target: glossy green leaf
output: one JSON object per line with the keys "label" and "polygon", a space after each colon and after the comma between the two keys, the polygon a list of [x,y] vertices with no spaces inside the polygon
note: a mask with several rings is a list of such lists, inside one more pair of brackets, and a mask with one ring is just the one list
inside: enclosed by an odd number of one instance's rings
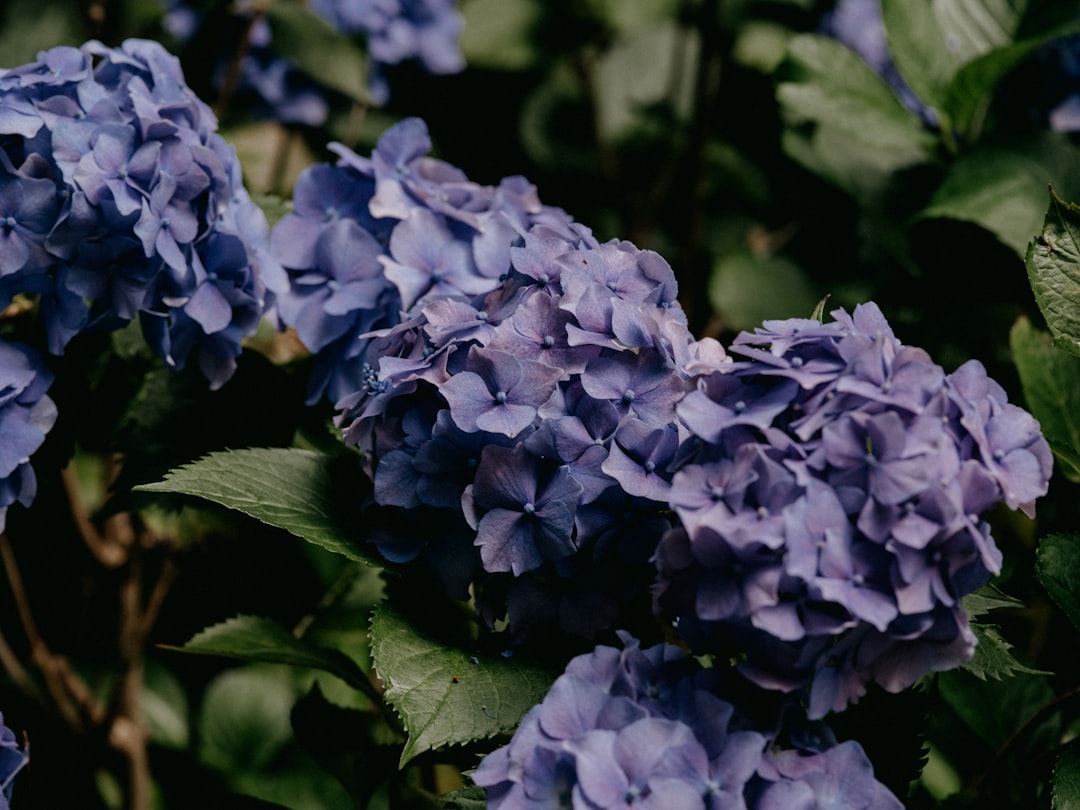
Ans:
{"label": "glossy green leaf", "polygon": [[1074,741],[1063,750],[1056,763],[1052,779],[1052,794],[1051,805],[1054,810],[1080,810],[1080,742]]}
{"label": "glossy green leaf", "polygon": [[359,510],[355,507],[362,497],[366,482],[354,457],[329,455],[295,448],[254,448],[214,453],[168,473],[164,481],[135,487],[138,491],[179,493],[200,497],[241,512],[353,560],[377,564],[374,553],[366,549],[360,539]]}
{"label": "glossy green leaf", "polygon": [[1041,230],[1045,214],[1046,187],[1058,179],[1074,183],[1080,168],[1080,150],[1065,137],[1052,132],[1006,146],[979,148],[960,158],[951,168],[926,208],[919,214],[920,218],[944,217],[974,223],[990,231],[1004,244],[1023,257],[1033,236]]}
{"label": "glossy green leaf", "polygon": [[1049,206],[1042,228],[1032,232],[1039,234],[1028,246],[1026,257],[1028,277],[1037,302],[1057,346],[1080,356],[1080,207],[1072,203],[1067,203],[1051,189]]}
{"label": "glossy green leaf", "polygon": [[1080,536],[1056,534],[1043,538],[1039,543],[1036,554],[1038,576],[1051,597],[1075,626],[1080,630]]}
{"label": "glossy green leaf", "polygon": [[1042,432],[1057,456],[1059,469],[1074,480],[1080,480],[1080,359],[1053,346],[1049,334],[1037,329],[1025,318],[1020,318],[1010,332],[1010,345],[1013,357],[1023,388],[1026,405],[1039,422]]}
{"label": "glossy green leaf", "polygon": [[467,651],[446,646],[414,628],[402,614],[387,603],[377,609],[370,624],[374,667],[385,686],[384,696],[399,714],[409,737],[401,756],[402,765],[424,751],[450,745],[463,744],[513,730],[527,711],[542,700],[555,677],[547,669],[515,657],[474,655]]}
{"label": "glossy green leaf", "polygon": [[352,40],[344,36],[306,4],[289,2],[268,3],[264,13],[271,30],[273,48],[276,53],[292,62],[319,82],[361,102],[370,102],[367,88],[368,60],[366,53]]}
{"label": "glossy green leaf", "polygon": [[338,651],[314,645],[296,637],[275,621],[262,617],[241,615],[204,629],[182,646],[166,646],[165,648],[193,654],[221,656],[253,662],[278,663],[324,671],[334,675],[355,688],[373,692],[367,676],[354,661]]}
{"label": "glossy green leaf", "polygon": [[929,161],[934,147],[934,138],[926,132],[919,117],[904,107],[889,86],[858,56],[840,43],[822,36],[806,34],[792,37],[788,49],[788,58],[780,72],[782,79],[776,90],[786,127],[783,137],[784,150],[794,159],[860,199],[878,193],[889,176],[899,169]]}

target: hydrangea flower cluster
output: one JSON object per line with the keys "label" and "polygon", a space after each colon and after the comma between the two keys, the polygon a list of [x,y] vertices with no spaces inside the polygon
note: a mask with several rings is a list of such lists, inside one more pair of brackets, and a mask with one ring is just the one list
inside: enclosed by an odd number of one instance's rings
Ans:
{"label": "hydrangea flower cluster", "polygon": [[720,693],[714,670],[705,670],[675,646],[664,644],[643,649],[629,636],[623,634],[624,650],[602,646],[571,661],[540,704],[528,712],[510,742],[487,756],[473,774],[474,783],[488,788],[487,807],[498,810],[539,807],[607,808],[645,808],[786,810],[821,807],[872,810],[903,807],[893,794],[874,778],[871,764],[858,743],[825,740],[816,748],[797,748],[782,742],[775,729],[764,733],[754,729]]}
{"label": "hydrangea flower cluster", "polygon": [[375,104],[384,105],[390,96],[384,67],[415,59],[429,72],[438,75],[460,72],[466,63],[457,44],[464,22],[455,7],[455,0],[367,0],[363,3],[352,0],[313,0],[312,8],[344,33],[364,35],[371,61],[369,89]]}
{"label": "hydrangea flower cluster", "polygon": [[1034,500],[1046,492],[1053,458],[1033,416],[1011,403],[978,361],[970,361],[948,376],[922,350],[900,344],[876,304],[865,304],[825,325],[814,320],[771,321],[735,340],[730,351],[748,358],[712,375],[678,405],[678,415],[695,438],[685,446],[668,498],[682,525],[664,536],[657,551],[656,607],[677,619],[681,635],[702,651],[744,650],[743,672],[762,687],[787,691],[806,689],[811,718],[842,709],[861,695],[869,681],[898,692],[929,671],[952,668],[972,656],[975,640],[959,601],[1000,569],[1001,556],[981,515],[998,502],[1032,513]]}
{"label": "hydrangea flower cluster", "polygon": [[[29,506],[36,493],[37,481],[29,460],[44,442],[45,436],[55,423],[57,412],[54,402],[45,394],[53,381],[53,376],[38,353],[20,344],[0,341],[0,533],[5,529],[7,508],[16,502]],[[0,745],[5,739],[0,734]]]}
{"label": "hydrangea flower cluster", "polygon": [[14,788],[14,780],[19,771],[29,762],[29,755],[19,747],[15,734],[4,724],[2,715],[0,715],[0,810],[9,810]]}
{"label": "hydrangea flower cluster", "polygon": [[[390,98],[386,67],[415,59],[430,73],[440,75],[460,72],[466,64],[457,43],[464,23],[451,0],[315,0],[310,7],[344,36],[360,35],[365,40],[369,57],[368,93],[375,104],[384,105]],[[340,95],[274,51],[270,26],[249,0],[241,0],[231,9],[246,40],[240,47],[233,40],[220,43],[220,57],[214,71],[214,86],[223,87],[227,81],[235,81],[234,92],[250,101],[253,113],[287,123],[323,126],[329,115],[332,100]],[[182,0],[170,0],[163,26],[178,42],[187,43],[198,34],[206,15]],[[236,67],[229,64],[237,53],[240,59]]]}
{"label": "hydrangea flower cluster", "polygon": [[[218,55],[213,70],[212,85],[220,90],[229,82],[232,97],[243,101],[245,110],[257,117],[310,126],[322,126],[328,119],[333,92],[285,59],[276,55],[271,46],[271,29],[264,17],[254,16],[253,3],[241,1],[231,5],[236,17],[236,26],[227,26],[227,34],[209,51]],[[168,8],[163,19],[163,27],[176,42],[185,45],[198,37],[203,47],[210,36],[201,28],[208,15],[181,0],[168,0]],[[231,75],[231,60],[238,50],[241,54],[235,76]],[[248,37],[243,44],[238,44],[238,30]]]}
{"label": "hydrangea flower cluster", "polygon": [[154,41],[128,40],[115,50],[91,41],[81,48],[59,47],[40,54],[37,61],[0,73],[0,307],[20,293],[37,294],[51,352],[61,353],[70,339],[84,329],[118,327],[139,316],[146,340],[171,366],[182,366],[197,346],[199,366],[216,388],[232,375],[242,338],[255,330],[265,308],[265,283],[283,285],[286,279],[267,254],[267,223],[242,186],[236,154],[215,132],[216,120],[210,109],[187,88],[177,60]]}
{"label": "hydrangea flower cluster", "polygon": [[[541,205],[532,186],[518,176],[491,187],[474,183],[453,166],[426,156],[431,144],[423,122],[412,118],[387,131],[368,160],[339,147],[340,165],[314,167],[300,179],[294,197],[295,209],[272,232],[271,247],[290,275],[292,290],[278,301],[278,312],[317,356],[314,392],[326,391],[338,403],[347,441],[364,450],[378,503],[389,508],[438,510],[427,524],[446,527],[439,538],[419,537],[416,524],[373,534],[380,551],[392,561],[406,562],[426,551],[462,591],[480,572],[520,576],[543,568],[546,576],[511,585],[491,604],[508,602],[515,628],[563,611],[563,625],[587,634],[618,615],[615,595],[599,599],[598,583],[630,558],[644,567],[667,521],[659,515],[670,477],[666,470],[679,442],[674,405],[690,387],[696,363],[710,370],[727,357],[715,341],[692,342],[677,302],[674,275],[662,257],[624,242],[600,243],[561,211]],[[566,587],[581,601],[575,608],[566,604]]]}

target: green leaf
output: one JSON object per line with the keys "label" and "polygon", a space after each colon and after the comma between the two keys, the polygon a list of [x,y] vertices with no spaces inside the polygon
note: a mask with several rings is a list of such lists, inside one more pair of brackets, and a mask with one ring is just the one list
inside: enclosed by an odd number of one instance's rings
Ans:
{"label": "green leaf", "polygon": [[1052,781],[1052,810],[1080,810],[1080,742],[1074,740],[1062,752],[1055,766]]}
{"label": "green leaf", "polygon": [[799,266],[783,256],[760,257],[749,253],[740,253],[722,258],[714,268],[709,287],[710,300],[715,311],[723,318],[725,327],[732,330],[751,329],[766,319],[802,316],[812,310],[821,297],[813,288],[808,278]]}
{"label": "green leaf", "polygon": [[950,169],[919,218],[945,217],[974,223],[990,231],[1004,244],[1023,257],[1034,234],[1038,233],[1044,219],[1046,188],[1052,181],[1080,176],[1080,151],[1066,137],[1056,133],[1048,133],[1010,145],[977,148],[959,159]]}
{"label": "green leaf", "polygon": [[604,52],[597,65],[595,75],[596,87],[595,91],[596,119],[600,135],[606,139],[615,139],[631,135],[640,123],[643,112],[651,106],[666,103],[679,121],[686,121],[691,113],[694,89],[693,77],[701,45],[698,33],[667,20],[617,38],[613,46]]}
{"label": "green leaf", "polygon": [[424,751],[444,746],[468,743],[514,729],[527,711],[542,700],[555,677],[547,669],[515,657],[472,655],[467,651],[446,646],[417,630],[393,607],[384,603],[375,612],[370,626],[374,666],[385,687],[384,696],[401,717],[409,738],[401,755],[401,766]]}
{"label": "green leaf", "polygon": [[166,648],[193,654],[221,656],[253,662],[277,663],[320,670],[334,675],[354,687],[370,694],[374,691],[368,678],[355,662],[340,652],[318,646],[297,638],[271,619],[248,615],[241,615],[204,629],[182,646],[162,645]]}
{"label": "green leaf", "polygon": [[950,102],[958,101],[972,108],[966,112],[968,120],[983,97],[960,98],[964,88],[981,94],[989,90],[1023,56],[1004,53],[976,69],[958,83],[955,79],[965,65],[997,49],[1009,50],[1021,20],[1026,0],[883,0],[882,8],[889,51],[900,73],[922,102],[943,112],[950,118],[955,114]]}
{"label": "green leaf", "polygon": [[1037,302],[1057,346],[1080,356],[1080,206],[1065,203],[1051,188],[1050,203],[1040,234],[1029,244],[1026,255],[1028,277]]}
{"label": "green leaf", "polygon": [[1058,457],[1059,465],[1072,480],[1080,480],[1080,358],[1053,347],[1049,334],[1037,329],[1025,318],[1019,318],[1010,331],[1010,349],[1020,377],[1027,406],[1039,422],[1043,434]]}
{"label": "green leaf", "polygon": [[508,71],[524,70],[535,64],[539,58],[539,52],[533,43],[533,32],[541,18],[543,10],[538,0],[472,0],[461,5],[465,23],[459,45],[468,65],[473,66]]}
{"label": "green leaf", "polygon": [[276,668],[247,667],[226,671],[211,681],[206,690],[198,719],[199,759],[222,773],[231,774],[247,771],[259,772],[265,769],[292,738],[289,714],[295,698],[295,687],[291,673]]}
{"label": "green leaf", "polygon": [[144,690],[140,705],[144,722],[154,743],[179,750],[188,748],[190,737],[188,719],[188,703],[184,685],[176,675],[166,667],[152,659],[146,661],[144,676]]}
{"label": "green leaf", "polygon": [[441,796],[443,810],[483,810],[487,807],[486,798],[486,789],[475,786],[470,786]]}
{"label": "green leaf", "polygon": [[973,658],[961,665],[962,668],[981,680],[985,681],[989,679],[1000,680],[1012,677],[1018,673],[1038,675],[1052,674],[1045,671],[1032,668],[1018,661],[1010,651],[1013,645],[1006,641],[996,626],[973,623],[971,627],[977,639],[977,644]]}
{"label": "green leaf", "polygon": [[298,67],[321,83],[363,103],[371,103],[367,87],[368,61],[366,53],[352,40],[339,33],[333,26],[305,4],[289,2],[268,3],[264,13],[271,30],[272,47],[277,54],[295,63]]}
{"label": "green leaf", "polygon": [[1002,608],[1021,608],[1025,605],[1022,601],[1004,593],[992,585],[988,584],[962,598],[962,606],[972,619],[984,615],[992,610]]}
{"label": "green leaf", "polygon": [[253,448],[215,453],[169,472],[164,481],[135,487],[136,491],[180,493],[200,497],[241,512],[350,559],[376,565],[378,561],[359,539],[360,531],[359,510],[355,507],[365,492],[366,481],[354,456],[335,456],[294,448]]}
{"label": "green leaf", "polygon": [[793,158],[860,199],[878,193],[891,174],[899,169],[929,161],[934,148],[934,137],[925,131],[919,117],[904,107],[886,82],[852,51],[830,38],[807,34],[792,37],[777,94],[787,128],[783,136],[784,149]]}
{"label": "green leaf", "polygon": [[1045,537],[1040,541],[1036,552],[1037,570],[1040,580],[1050,596],[1075,626],[1080,629],[1080,536],[1055,534]]}
{"label": "green leaf", "polygon": [[1016,729],[1043,705],[1055,697],[1045,675],[1019,674],[1015,677],[1000,680],[994,679],[980,680],[963,668],[941,673],[938,677],[939,693],[944,700],[970,729],[993,750],[1000,748]]}

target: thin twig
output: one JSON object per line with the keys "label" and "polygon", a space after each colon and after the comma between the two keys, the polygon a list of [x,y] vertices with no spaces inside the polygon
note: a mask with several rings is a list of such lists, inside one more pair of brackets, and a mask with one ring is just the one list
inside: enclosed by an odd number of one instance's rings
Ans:
{"label": "thin twig", "polygon": [[7,533],[0,532],[0,555],[20,619],[31,650],[31,660],[41,672],[47,689],[57,710],[71,729],[81,733],[87,726],[87,718],[93,723],[102,713],[90,690],[64,658],[53,653],[40,633],[32,612],[27,592]]}
{"label": "thin twig", "polygon": [[78,478],[73,466],[69,465],[61,470],[61,480],[69,503],[71,515],[81,538],[90,552],[101,565],[109,569],[119,568],[127,558],[127,549],[110,542],[106,535],[102,534],[91,519],[80,492]]}

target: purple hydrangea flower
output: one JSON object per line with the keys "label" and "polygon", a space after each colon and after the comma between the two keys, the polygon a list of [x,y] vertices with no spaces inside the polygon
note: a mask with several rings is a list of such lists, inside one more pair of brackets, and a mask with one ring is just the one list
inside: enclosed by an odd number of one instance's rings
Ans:
{"label": "purple hydrangea flower", "polygon": [[659,574],[654,596],[657,610],[677,618],[681,634],[698,649],[719,652],[734,646],[746,654],[741,670],[762,687],[805,692],[812,718],[842,708],[859,697],[871,681],[898,692],[929,671],[952,668],[972,656],[975,640],[959,600],[1000,570],[1001,556],[981,515],[999,501],[1033,515],[1033,501],[1046,492],[1053,458],[1033,416],[1007,401],[1005,393],[974,360],[947,376],[923,351],[900,344],[877,306],[865,303],[850,314],[837,309],[832,323],[797,320],[766,322],[760,330],[737,337],[731,350],[747,358],[715,372],[680,402],[677,411],[692,437],[683,450],[667,496],[682,525],[662,539],[655,558]]}
{"label": "purple hydrangea flower", "polygon": [[15,734],[4,724],[2,715],[0,715],[0,810],[8,810],[13,793],[15,777],[19,772],[29,761],[29,755],[25,750],[19,747]]}
{"label": "purple hydrangea flower", "polygon": [[5,529],[7,507],[17,502],[29,507],[36,493],[37,482],[29,459],[42,445],[57,416],[55,404],[46,394],[54,377],[36,352],[19,344],[0,341],[0,533]]}
{"label": "purple hydrangea flower", "polygon": [[707,810],[832,807],[859,810],[901,808],[900,802],[875,778],[869,761],[858,743],[824,744],[812,749],[785,741],[796,736],[787,729],[757,730],[738,708],[723,697],[726,690],[714,670],[705,670],[676,646],[662,644],[643,650],[631,636],[621,633],[624,649],[601,646],[570,661],[541,704],[528,712],[509,743],[486,756],[472,776],[475,783],[487,788],[487,806],[496,810],[548,807],[627,808],[679,808]]}
{"label": "purple hydrangea flower", "polygon": [[452,74],[464,69],[464,59],[457,44],[464,22],[455,7],[455,0],[376,0],[358,3],[347,0],[314,0],[311,7],[343,33],[362,35],[366,40],[371,63],[369,90],[376,104],[385,104],[390,95],[384,67],[415,59],[429,72],[435,74]]}
{"label": "purple hydrangea flower", "polygon": [[[316,355],[311,397],[325,393],[336,402],[347,441],[363,451],[378,505],[432,511],[439,525],[468,521],[485,575],[478,590],[482,613],[499,619],[513,606],[510,624],[515,639],[528,636],[532,619],[547,616],[588,635],[616,618],[632,581],[645,588],[649,557],[665,524],[659,517],[679,436],[674,407],[697,376],[728,360],[722,348],[693,342],[675,298],[674,274],[658,255],[621,241],[601,244],[560,210],[541,204],[534,188],[521,178],[506,178],[496,187],[471,182],[458,168],[427,156],[431,144],[423,121],[408,118],[385,133],[369,159],[337,146],[339,165],[312,168],[297,184],[295,210],[274,229],[270,243],[290,276],[290,291],[278,298],[278,312]],[[382,533],[377,542],[394,560],[434,559],[438,537],[419,543]],[[653,536],[643,542],[637,527],[646,525]]]}
{"label": "purple hydrangea flower", "polygon": [[266,222],[243,189],[237,157],[217,134],[213,112],[187,88],[177,60],[153,41],[129,40],[115,50],[91,41],[80,49],[59,48],[39,54],[38,61],[0,73],[0,94],[5,112],[0,118],[0,306],[19,293],[39,294],[50,350],[60,354],[69,340],[86,328],[116,328],[139,316],[154,349],[177,367],[198,346],[201,366],[215,388],[231,376],[242,338],[254,331],[274,287],[282,288],[286,278],[266,252]]}

